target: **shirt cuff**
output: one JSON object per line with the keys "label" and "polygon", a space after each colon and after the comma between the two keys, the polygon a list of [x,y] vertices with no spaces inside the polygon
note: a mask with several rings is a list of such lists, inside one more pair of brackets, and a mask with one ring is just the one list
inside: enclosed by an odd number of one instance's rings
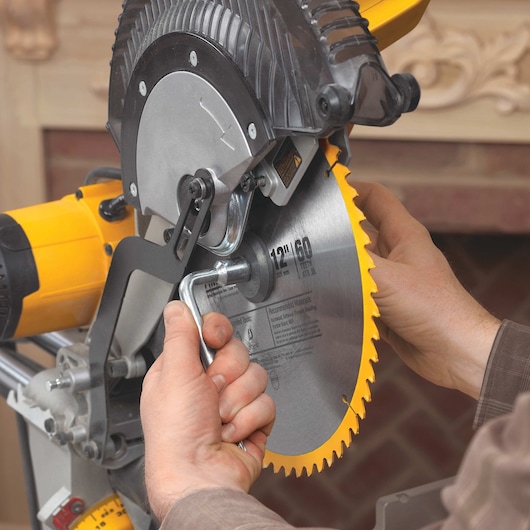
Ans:
{"label": "shirt cuff", "polygon": [[522,392],[530,390],[530,328],[504,319],[498,331],[488,360],[474,421],[473,428],[477,428],[490,419],[500,415],[508,413],[512,410],[516,397]]}

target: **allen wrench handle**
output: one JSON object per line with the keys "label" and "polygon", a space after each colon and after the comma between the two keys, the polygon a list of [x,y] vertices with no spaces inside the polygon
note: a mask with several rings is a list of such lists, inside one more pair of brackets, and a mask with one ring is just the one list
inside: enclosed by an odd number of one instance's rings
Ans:
{"label": "allen wrench handle", "polygon": [[[213,269],[194,272],[189,274],[183,278],[179,286],[179,297],[189,308],[191,312],[199,331],[200,350],[199,355],[204,368],[207,369],[213,362],[215,355],[215,351],[207,345],[203,337],[202,330],[203,320],[194,293],[195,286],[211,283],[217,283],[223,286],[245,282],[250,279],[251,267],[249,263],[243,258],[236,258],[231,260],[221,260],[216,262]],[[245,444],[241,441],[236,445],[246,452]]]}

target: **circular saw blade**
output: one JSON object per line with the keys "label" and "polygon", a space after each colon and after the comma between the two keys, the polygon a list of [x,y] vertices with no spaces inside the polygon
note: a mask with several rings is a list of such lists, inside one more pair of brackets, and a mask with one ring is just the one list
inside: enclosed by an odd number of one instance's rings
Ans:
{"label": "circular saw blade", "polygon": [[[262,196],[255,196],[248,227],[261,238],[267,247],[273,264],[275,275],[273,292],[263,303],[253,304],[240,294],[236,286],[221,287],[217,284],[198,287],[194,293],[201,312],[218,311],[229,317],[234,327],[234,334],[247,345],[252,359],[267,370],[269,377],[267,392],[275,401],[277,412],[276,422],[268,442],[265,465],[272,465],[275,471],[284,470],[285,474],[319,471],[343,453],[344,446],[351,445],[351,432],[358,433],[358,419],[365,415],[364,402],[370,400],[369,382],[375,381],[372,363],[378,359],[373,340],[379,337],[373,318],[378,314],[372,295],[376,288],[369,271],[374,265],[365,248],[369,241],[360,224],[364,217],[354,204],[355,191],[347,182],[348,169],[337,162],[339,150],[325,141],[287,207],[278,207]],[[195,271],[210,267],[215,257],[200,249],[192,267]]]}

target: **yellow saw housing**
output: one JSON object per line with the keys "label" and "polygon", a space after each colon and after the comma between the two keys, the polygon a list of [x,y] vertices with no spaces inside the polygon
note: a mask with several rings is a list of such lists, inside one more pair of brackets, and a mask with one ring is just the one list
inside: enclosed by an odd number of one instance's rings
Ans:
{"label": "yellow saw housing", "polygon": [[113,199],[122,193],[121,181],[109,181],[79,188],[76,193],[48,203],[6,212],[1,216],[0,233],[0,255],[2,278],[0,289],[0,338],[22,337],[87,325],[92,321],[103,290],[111,260],[113,250],[121,239],[134,233],[134,220],[132,209],[127,206],[123,219],[114,221],[105,220],[98,212],[102,201]]}

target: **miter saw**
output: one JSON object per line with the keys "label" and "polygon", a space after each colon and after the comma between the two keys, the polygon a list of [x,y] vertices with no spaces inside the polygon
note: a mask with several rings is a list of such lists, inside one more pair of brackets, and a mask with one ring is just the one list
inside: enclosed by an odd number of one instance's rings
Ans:
{"label": "miter saw", "polygon": [[[418,106],[419,87],[410,74],[387,75],[379,50],[407,33],[420,19],[429,0],[190,0],[126,0],[119,20],[111,65],[108,129],[121,153],[121,170],[96,169],[74,195],[43,205],[8,212],[0,218],[1,271],[0,314],[4,346],[0,356],[3,387],[9,390],[8,401],[28,426],[30,502],[44,528],[87,528],[149,526],[141,476],[143,447],[138,407],[142,377],[162,349],[163,331],[161,316],[165,303],[178,296],[190,306],[200,329],[202,314],[216,309],[231,318],[235,334],[247,345],[251,358],[265,367],[269,375],[268,391],[277,404],[277,421],[269,441],[265,464],[279,471],[311,474],[342,454],[362,418],[373,374],[376,305],[372,299],[371,259],[365,249],[368,239],[361,227],[362,215],[354,205],[355,192],[347,182],[351,125],[386,126]],[[17,339],[29,338],[57,357],[54,368],[42,370],[17,352]],[[202,343],[201,358],[206,367],[216,355]]]}

